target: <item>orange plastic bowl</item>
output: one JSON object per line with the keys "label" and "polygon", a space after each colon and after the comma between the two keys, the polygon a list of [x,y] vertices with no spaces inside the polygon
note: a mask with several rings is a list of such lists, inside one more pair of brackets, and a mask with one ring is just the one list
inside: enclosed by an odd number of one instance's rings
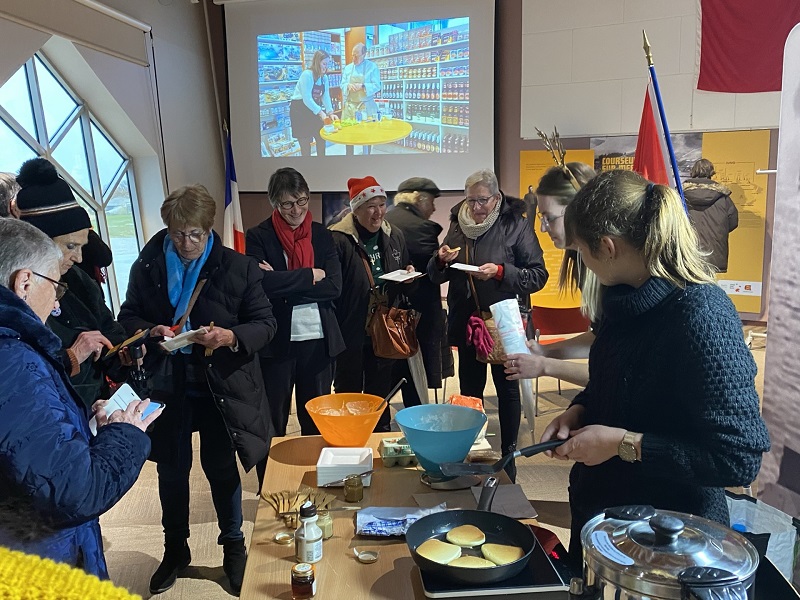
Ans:
{"label": "orange plastic bowl", "polygon": [[[325,441],[332,446],[341,447],[362,447],[366,445],[383,411],[376,408],[383,402],[383,398],[374,395],[358,393],[340,393],[326,395],[315,398],[306,403],[306,408]],[[346,404],[355,402],[368,403],[368,407],[363,405],[368,411],[361,414],[342,414],[338,415],[324,414],[327,410],[334,410],[342,413],[347,412]]]}

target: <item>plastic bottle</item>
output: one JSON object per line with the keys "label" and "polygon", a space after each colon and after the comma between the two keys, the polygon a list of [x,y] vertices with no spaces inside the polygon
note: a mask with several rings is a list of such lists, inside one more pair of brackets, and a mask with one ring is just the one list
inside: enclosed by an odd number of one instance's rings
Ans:
{"label": "plastic bottle", "polygon": [[323,532],[317,524],[318,519],[316,506],[309,502],[305,502],[300,509],[300,526],[295,533],[295,546],[296,560],[300,563],[308,563],[312,564],[321,561],[323,549],[322,538]]}

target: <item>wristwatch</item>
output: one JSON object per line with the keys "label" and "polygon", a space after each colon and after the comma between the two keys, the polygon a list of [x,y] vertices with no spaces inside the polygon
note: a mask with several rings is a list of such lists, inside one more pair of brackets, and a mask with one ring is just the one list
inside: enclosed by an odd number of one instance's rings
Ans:
{"label": "wristwatch", "polygon": [[618,447],[618,456],[624,461],[632,463],[637,460],[637,454],[635,446],[635,441],[637,434],[636,432],[627,431],[624,435]]}

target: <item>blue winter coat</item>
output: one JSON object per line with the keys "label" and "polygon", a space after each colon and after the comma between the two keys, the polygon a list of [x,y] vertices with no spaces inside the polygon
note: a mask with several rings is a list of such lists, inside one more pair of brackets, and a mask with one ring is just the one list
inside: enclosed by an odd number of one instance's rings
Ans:
{"label": "blue winter coat", "polygon": [[70,385],[57,356],[61,343],[24,302],[6,287],[0,286],[0,544],[78,567],[102,578],[108,578],[98,517],[112,507],[133,485],[150,451],[150,441],[146,434],[131,424],[116,423],[102,427],[93,438],[88,427],[89,416],[80,398]]}

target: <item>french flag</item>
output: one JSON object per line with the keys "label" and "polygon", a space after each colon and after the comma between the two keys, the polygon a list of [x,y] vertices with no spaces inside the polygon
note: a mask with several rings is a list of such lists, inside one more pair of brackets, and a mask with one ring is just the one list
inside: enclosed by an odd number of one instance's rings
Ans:
{"label": "french flag", "polygon": [[226,166],[226,178],[225,201],[223,231],[223,245],[243,254],[245,253],[245,239],[242,221],[241,210],[233,156],[230,132],[228,130],[227,135]]}
{"label": "french flag", "polygon": [[648,84],[638,136],[633,165],[633,170],[654,183],[677,187],[671,166],[669,150],[666,143],[666,139],[658,109],[658,104],[652,78]]}

